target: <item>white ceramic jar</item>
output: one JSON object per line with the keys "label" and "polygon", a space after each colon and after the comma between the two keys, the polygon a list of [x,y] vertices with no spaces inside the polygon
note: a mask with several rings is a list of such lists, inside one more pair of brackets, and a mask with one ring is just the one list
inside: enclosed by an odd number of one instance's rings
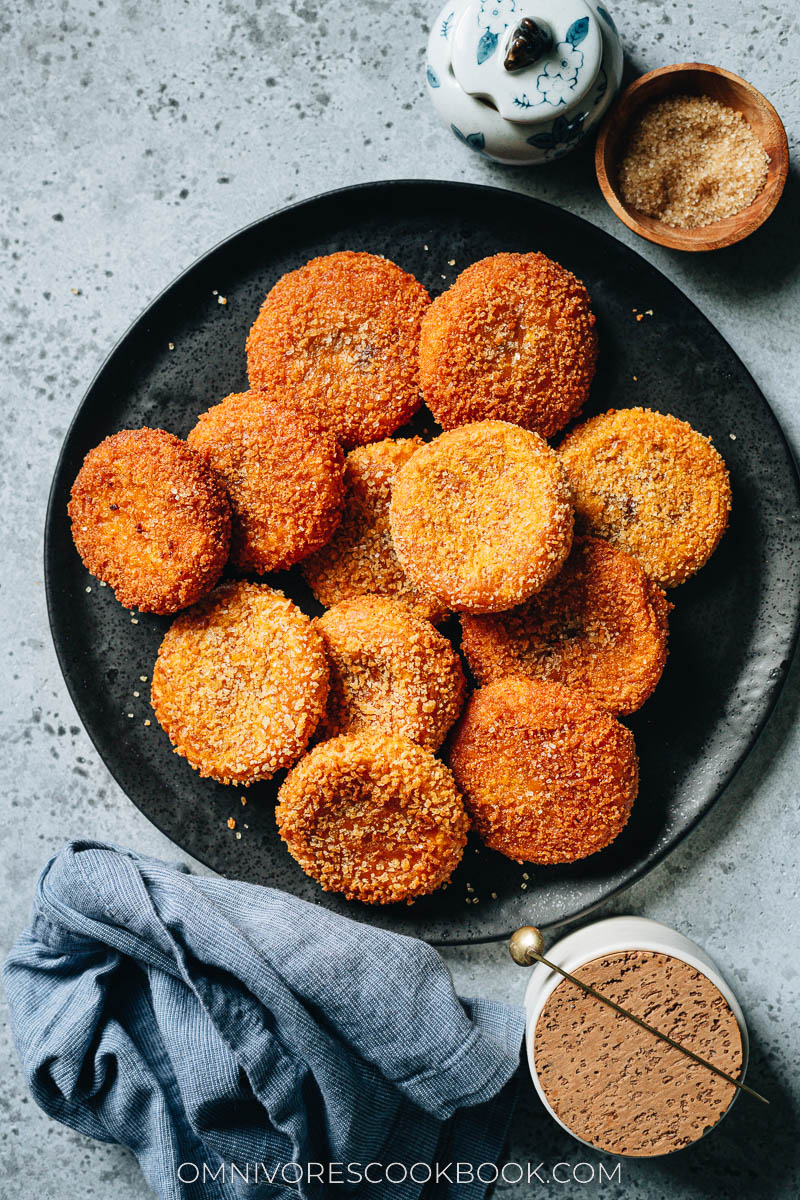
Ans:
{"label": "white ceramic jar", "polygon": [[427,79],[428,92],[442,120],[465,146],[503,163],[522,165],[544,163],[570,152],[603,116],[619,86],[622,72],[622,50],[614,22],[607,9],[595,0],[452,0],[441,11],[432,28],[428,44]]}
{"label": "white ceramic jar", "polygon": [[[546,957],[570,973],[593,960],[610,954],[636,950],[654,951],[683,961],[702,973],[721,993],[734,1015],[740,1031],[742,1044],[742,1067],[740,1079],[744,1081],[748,1060],[748,1035],[743,1013],[734,993],[704,950],[682,934],[660,923],[640,917],[622,916],[599,921],[584,927],[558,941],[546,951]],[[546,1109],[565,1130],[585,1145],[589,1145],[560,1119],[549,1103],[536,1069],[535,1032],[539,1017],[552,992],[564,980],[558,973],[538,963],[532,970],[525,996],[526,1022],[526,1056],[535,1088]],[[739,1094],[737,1089],[725,1115]]]}

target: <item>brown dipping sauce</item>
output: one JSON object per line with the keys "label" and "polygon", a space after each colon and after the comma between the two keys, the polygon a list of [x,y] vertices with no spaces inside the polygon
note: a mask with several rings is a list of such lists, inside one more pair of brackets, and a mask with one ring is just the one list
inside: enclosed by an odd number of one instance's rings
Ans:
{"label": "brown dipping sauce", "polygon": [[[534,1033],[534,1065],[547,1101],[562,1122],[578,1137],[600,1149],[622,1155],[645,1157],[666,1154],[693,1143],[722,1118],[736,1093],[732,1085],[565,980],[553,990],[539,1016]],[[732,1010],[716,986],[698,970],[679,959],[654,951],[636,950],[604,955],[576,969],[573,974],[667,1035],[738,1079],[744,1061],[741,1034]]]}

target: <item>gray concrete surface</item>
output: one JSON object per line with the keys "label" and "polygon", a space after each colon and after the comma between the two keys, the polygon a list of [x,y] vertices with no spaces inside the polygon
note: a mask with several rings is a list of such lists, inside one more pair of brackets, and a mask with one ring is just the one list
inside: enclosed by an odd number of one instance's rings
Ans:
{"label": "gray concrete surface", "polygon": [[[2,68],[2,384],[2,634],[6,669],[2,689],[2,949],[25,925],[34,881],[46,856],[70,837],[92,833],[168,858],[176,851],[119,792],[84,734],[62,683],[48,634],[42,579],[42,526],[49,479],[70,417],[101,359],[144,304],[202,251],[236,228],[292,200],[355,181],[414,176],[473,180],[524,190],[574,211],[628,243],[635,243],[602,203],[587,153],[530,173],[496,167],[472,155],[438,127],[423,90],[419,69],[437,1],[336,3],[301,0],[253,1],[15,0],[0,13]],[[799,1193],[797,856],[800,674],[794,670],[774,718],[745,768],[704,824],[652,874],[604,910],[638,912],[678,925],[707,948],[738,989],[753,1035],[752,1081],[774,1101],[768,1111],[745,1099],[705,1143],[668,1161],[624,1163],[616,1182],[560,1185],[572,1194],[654,1200],[663,1197],[796,1197]],[[680,256],[637,241],[636,248],[679,284],[729,339],[774,405],[795,448],[800,444],[796,352],[798,312],[797,161],[782,206],[764,230],[719,256]],[[794,143],[800,128],[799,29],[784,4],[642,0],[612,7],[623,32],[629,74],[688,58],[718,64],[745,75],[774,101]],[[87,1140],[44,1118],[26,1094],[4,1023],[0,1056],[0,1197],[82,1197],[129,1200],[149,1194],[128,1151]],[[597,1171],[602,1158],[562,1136],[527,1093],[515,1120],[509,1153],[518,1162],[589,1162]],[[447,957],[461,990],[519,1000],[525,979],[496,945],[449,951]],[[500,1189],[504,1198],[537,1194],[535,1184]]]}

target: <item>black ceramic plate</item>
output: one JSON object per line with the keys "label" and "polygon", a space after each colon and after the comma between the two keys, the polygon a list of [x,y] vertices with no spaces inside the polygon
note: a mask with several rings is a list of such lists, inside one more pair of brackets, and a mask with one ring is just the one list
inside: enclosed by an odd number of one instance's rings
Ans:
{"label": "black ceramic plate", "polygon": [[[550,205],[507,191],[460,184],[410,181],[378,183],[330,193],[262,219],[211,250],[160,295],[116,346],[89,389],[69,430],[51,489],[46,532],[46,589],[54,643],[74,704],[107,766],[134,803],[179,846],[228,877],[270,884],[355,917],[444,944],[502,937],[521,923],[551,926],[585,911],[639,876],[666,854],[711,806],[751,749],[777,697],[793,649],[800,596],[799,479],[776,419],[745,368],[709,322],[678,290],[642,258],[589,224]],[[649,405],[686,419],[713,438],[732,470],[734,508],[730,527],[710,565],[672,595],[671,654],[660,686],[643,710],[630,719],[641,759],[641,787],[631,820],[613,846],[583,862],[561,867],[523,867],[471,843],[450,887],[409,907],[371,908],[323,892],[292,862],[275,832],[273,809],[279,779],[249,789],[245,808],[239,790],[201,779],[175,754],[149,711],[149,676],[168,618],[131,615],[84,570],[72,545],[66,509],[70,488],[85,453],[105,436],[124,427],[160,426],[183,437],[206,407],[246,385],[244,341],[265,292],[284,273],[314,256],[346,248],[370,250],[394,259],[437,294],[470,262],[498,251],[544,251],[586,281],[598,319],[602,354],[586,416],[613,406]],[[296,569],[274,579],[306,612],[319,611]],[[226,826],[234,816],[241,839]]]}

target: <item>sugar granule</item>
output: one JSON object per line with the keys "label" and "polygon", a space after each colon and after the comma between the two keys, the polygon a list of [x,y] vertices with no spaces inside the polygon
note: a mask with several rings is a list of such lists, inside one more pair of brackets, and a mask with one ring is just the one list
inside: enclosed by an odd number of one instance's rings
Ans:
{"label": "sugar granule", "polygon": [[632,128],[619,168],[619,186],[624,202],[672,227],[697,228],[739,213],[752,204],[765,185],[769,158],[742,113],[706,96],[678,95],[661,99],[646,107]]}

